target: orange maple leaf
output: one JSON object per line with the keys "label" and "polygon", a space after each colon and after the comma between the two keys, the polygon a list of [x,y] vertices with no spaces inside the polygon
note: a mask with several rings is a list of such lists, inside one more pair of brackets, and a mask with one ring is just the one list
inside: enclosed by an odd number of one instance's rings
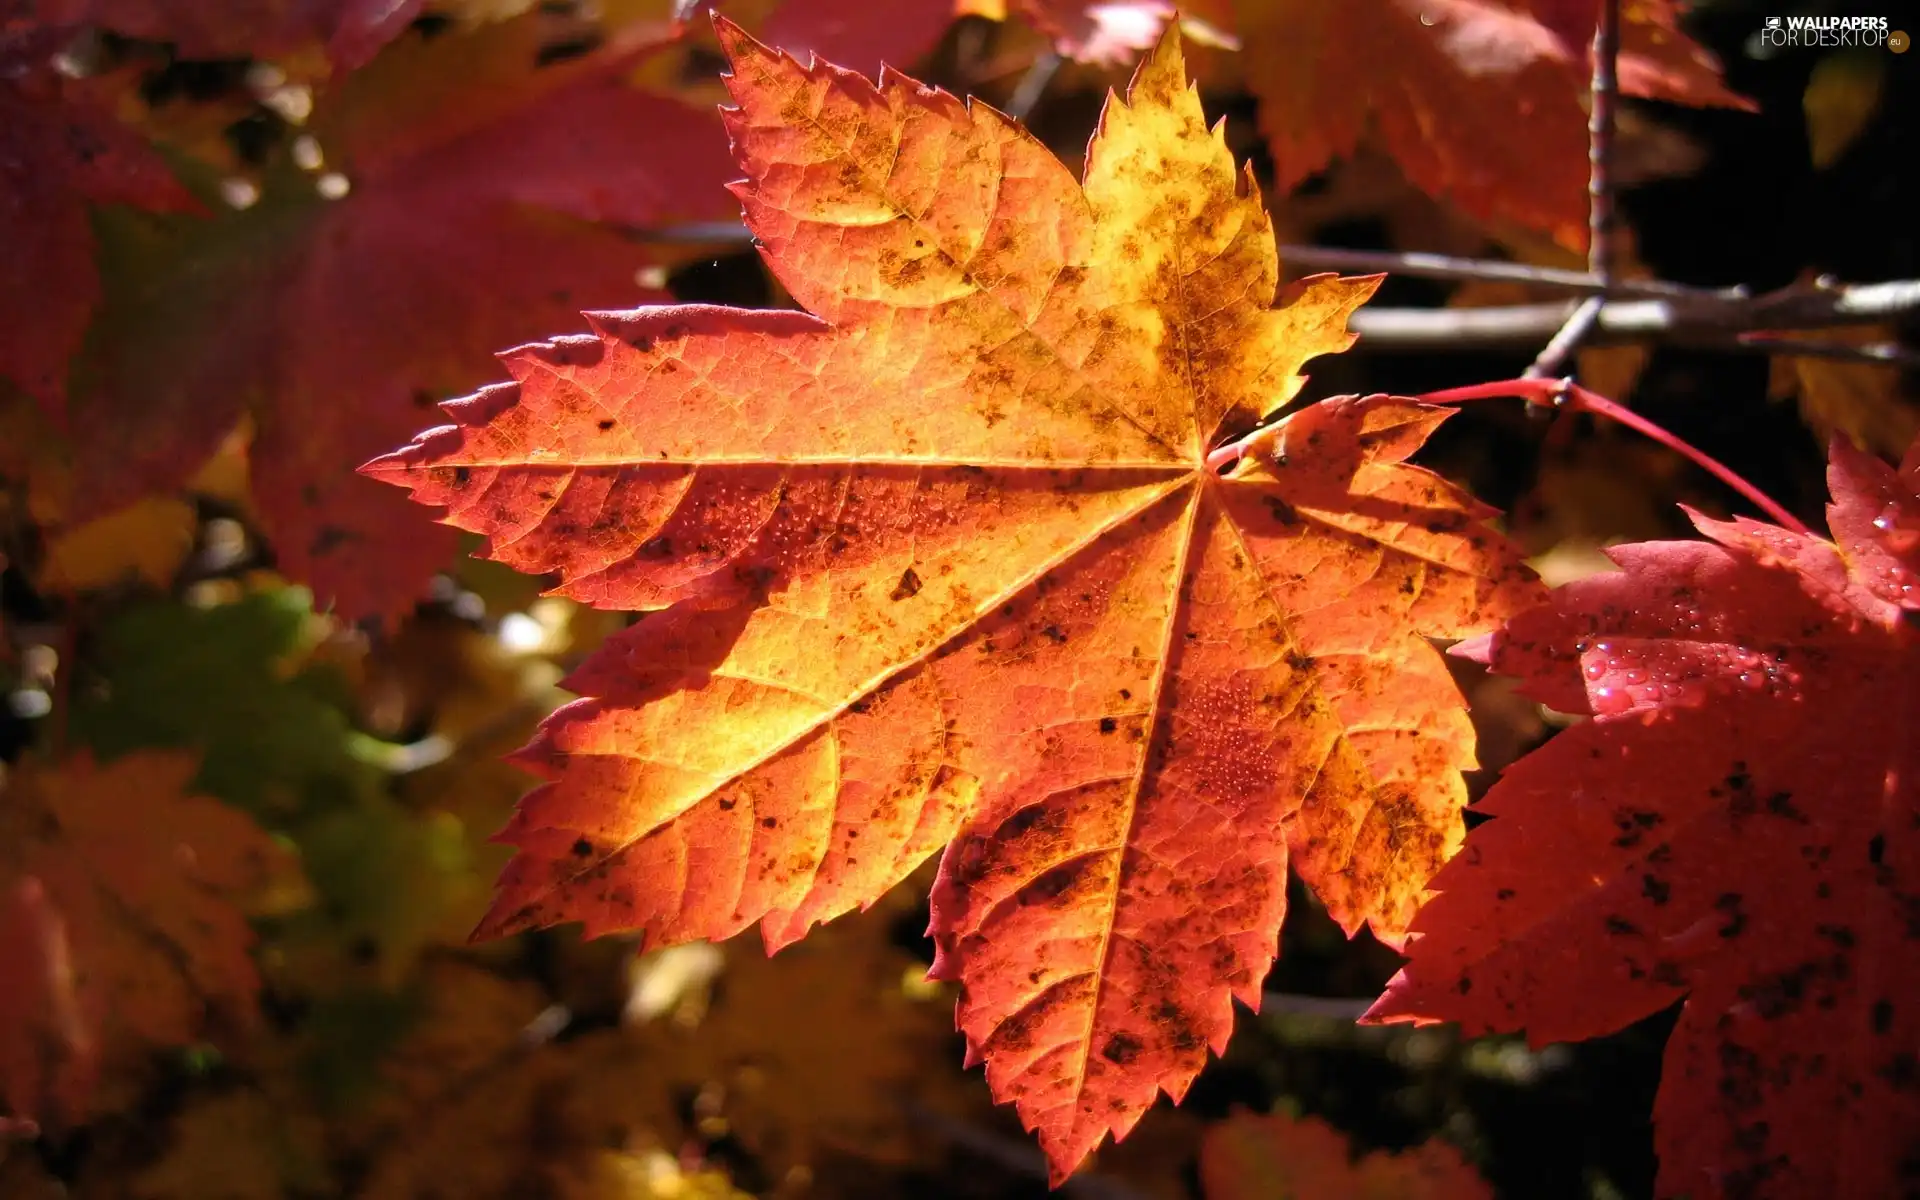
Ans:
{"label": "orange maple leaf", "polygon": [[1431,874],[1459,842],[1472,739],[1462,700],[1427,637],[1460,637],[1537,598],[1537,584],[1463,491],[1404,461],[1447,413],[1396,397],[1338,398],[1301,410],[1263,435],[1276,452],[1213,471],[1208,448],[1293,398],[1305,360],[1349,346],[1348,317],[1378,280],[1314,277],[1273,308],[1280,267],[1258,190],[1205,121],[1174,35],[1165,36],[1101,119],[1083,184],[1004,115],[884,71],[878,84],[826,63],[805,67],[718,23],[733,64],[727,122],[747,180],[734,186],[769,265],[809,314],[682,306],[588,315],[596,331],[507,354],[516,381],[445,406],[456,421],[363,468],[490,538],[491,556],[525,571],[559,573],[561,593],[597,605],[651,610],[566,681],[583,698],[555,713],[519,760],[545,777],[501,836],[519,847],[479,936],[578,919],[590,933],[637,928],[655,942],[726,937],[759,920],[770,949],[877,897],[951,840],[934,893],[935,974],[962,982],[959,1021],[997,1096],[1016,1103],[1062,1178],[1108,1134],[1128,1131],[1163,1088],[1177,1098],[1231,1031],[1233,996],[1252,1006],[1276,948],[1289,858],[1347,929],[1403,930]]}
{"label": "orange maple leaf", "polygon": [[259,981],[248,952],[253,940],[242,905],[257,899],[289,866],[285,853],[241,812],[186,790],[196,768],[190,755],[143,751],[102,766],[82,757],[54,767],[31,764],[16,768],[0,797],[0,979],[0,1099],[18,1118],[61,1125],[85,1118],[101,1064],[150,1047],[184,1045],[200,1035],[211,1010],[249,1014]]}

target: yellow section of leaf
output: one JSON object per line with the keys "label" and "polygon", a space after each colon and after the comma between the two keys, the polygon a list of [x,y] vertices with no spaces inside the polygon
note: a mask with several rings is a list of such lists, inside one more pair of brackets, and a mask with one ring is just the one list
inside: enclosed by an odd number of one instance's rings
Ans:
{"label": "yellow section of leaf", "polygon": [[[1824,440],[1843,434],[1857,446],[1897,461],[1920,433],[1920,399],[1903,389],[1898,367],[1868,362],[1853,362],[1803,355],[1781,354],[1771,359],[1769,390],[1774,398],[1796,397],[1803,421]],[[1862,345],[1897,341],[1894,331],[1884,326],[1861,326],[1786,334],[1782,336]]]}
{"label": "yellow section of leaf", "polygon": [[39,582],[44,589],[65,593],[75,593],[133,580],[157,588],[166,587],[191,551],[196,523],[192,505],[173,497],[150,497],[60,535],[49,546]]}
{"label": "yellow section of leaf", "polygon": [[1814,167],[1822,170],[1836,163],[1864,130],[1880,107],[1888,58],[1884,52],[1842,53],[1823,56],[1815,65],[1803,96],[1810,159]]}

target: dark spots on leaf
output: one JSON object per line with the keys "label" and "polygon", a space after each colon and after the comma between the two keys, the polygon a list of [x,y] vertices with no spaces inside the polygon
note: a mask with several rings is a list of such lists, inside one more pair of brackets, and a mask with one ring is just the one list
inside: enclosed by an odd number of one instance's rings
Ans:
{"label": "dark spots on leaf", "polygon": [[1000,833],[1007,838],[1020,838],[1032,833],[1045,835],[1058,833],[1062,828],[1062,816],[1044,804],[1033,804],[1012,814],[1000,827]]}
{"label": "dark spots on leaf", "polygon": [[571,851],[574,856],[581,858],[590,857],[594,852],[594,844],[588,839],[583,837],[576,840],[571,847]]}
{"label": "dark spots on leaf", "polygon": [[732,811],[737,805],[737,799],[731,798],[722,798],[717,801],[717,805],[720,811],[727,812]]}
{"label": "dark spots on leaf", "polygon": [[586,56],[599,46],[603,40],[599,34],[557,40],[544,44],[535,53],[535,66],[541,67]]}
{"label": "dark spots on leaf", "polygon": [[1642,841],[1647,831],[1662,823],[1664,819],[1658,812],[1635,810],[1623,810],[1615,814],[1614,825],[1621,832],[1613,841],[1614,846],[1620,848],[1630,848]]}
{"label": "dark spots on leaf", "polygon": [[1130,700],[1132,697],[1132,692],[1128,689],[1123,688],[1119,690],[1120,697],[1124,700]]}
{"label": "dark spots on leaf", "polygon": [[912,567],[907,567],[890,594],[891,599],[896,602],[916,596],[922,589],[922,581]]}
{"label": "dark spots on leaf", "polygon": [[1717,1048],[1720,1071],[1717,1090],[1728,1108],[1733,1111],[1745,1111],[1759,1106],[1764,1098],[1762,1083],[1763,1069],[1759,1056],[1751,1049],[1732,1041],[1722,1041]]}
{"label": "dark spots on leaf", "polygon": [[1910,1092],[1920,1089],[1920,1056],[1910,1051],[1895,1055],[1884,1065],[1875,1072],[1897,1092]]}
{"label": "dark spots on leaf", "polygon": [[1191,1054],[1205,1048],[1206,1040],[1195,1027],[1191,1016],[1171,1001],[1163,1001],[1151,1011],[1150,1018],[1170,1046],[1180,1053]]}
{"label": "dark spots on leaf", "polygon": [[850,703],[847,709],[856,714],[864,714],[870,711],[873,705],[872,697],[863,697]]}
{"label": "dark spots on leaf", "polygon": [[1610,934],[1625,936],[1636,935],[1640,933],[1639,927],[1632,922],[1616,915],[1610,915],[1605,918],[1605,927]]}
{"label": "dark spots on leaf", "polygon": [[778,828],[779,823],[777,819],[771,816],[761,818],[760,824],[763,828],[771,830]]}
{"label": "dark spots on leaf", "polygon": [[1316,663],[1315,657],[1295,650],[1290,650],[1286,655],[1286,660],[1289,667],[1296,671],[1304,672],[1312,669]]}
{"label": "dark spots on leaf", "polygon": [[672,553],[672,543],[669,537],[663,535],[659,535],[642,542],[637,551],[641,558],[658,559],[669,557]]}
{"label": "dark spots on leaf", "polygon": [[1117,730],[1118,724],[1116,718],[1110,716],[1099,719],[1099,729],[1102,734],[1111,734]]}
{"label": "dark spots on leaf", "polygon": [[920,281],[926,273],[926,263],[920,259],[907,259],[899,263],[890,282],[895,286],[908,287]]}
{"label": "dark spots on leaf", "polygon": [[1460,979],[1456,982],[1455,989],[1457,993],[1464,996],[1470,993],[1473,987],[1473,981],[1471,977],[1463,974]]}
{"label": "dark spots on leaf", "polygon": [[456,466],[453,473],[456,483],[460,485],[464,485],[470,481],[471,475],[470,467],[465,466]]}
{"label": "dark spots on leaf", "polygon": [[1670,901],[1671,887],[1667,882],[1651,874],[1644,874],[1642,881],[1642,895],[1657,906],[1664,906]]}
{"label": "dark spots on leaf", "polygon": [[1822,923],[1816,926],[1816,934],[1840,949],[1849,950],[1855,946],[1857,941],[1855,935],[1850,927]]}
{"label": "dark spots on leaf", "polygon": [[1496,900],[1505,902],[1513,899],[1516,893],[1512,888],[1501,888],[1496,891]]}
{"label": "dark spots on leaf", "polygon": [[1042,634],[1056,644],[1064,643],[1067,639],[1067,634],[1057,625],[1050,624],[1041,630]]}
{"label": "dark spots on leaf", "polygon": [[627,339],[627,344],[637,351],[644,353],[649,353],[654,349],[655,341],[650,335],[635,335]]}
{"label": "dark spots on leaf", "polygon": [[1133,1063],[1144,1048],[1143,1043],[1137,1038],[1123,1032],[1115,1034],[1108,1039],[1101,1051],[1103,1057],[1116,1064],[1124,1067]]}
{"label": "dark spots on leaf", "polygon": [[360,535],[350,530],[331,525],[322,525],[309,545],[309,552],[316,557],[327,554],[350,542],[360,540]]}
{"label": "dark spots on leaf", "polygon": [[1403,594],[1408,595],[1412,595],[1416,593],[1418,589],[1417,581],[1410,575],[1402,579],[1398,590]]}
{"label": "dark spots on leaf", "polygon": [[1893,1005],[1887,999],[1879,999],[1870,1008],[1870,1027],[1875,1035],[1885,1035],[1891,1030],[1893,1021]]}
{"label": "dark spots on leaf", "polygon": [[1884,834],[1877,834],[1869,841],[1868,852],[1868,860],[1870,865],[1877,866],[1881,865],[1883,860],[1886,846],[1886,840]]}
{"label": "dark spots on leaf", "polygon": [[616,424],[615,420],[608,418],[597,421],[597,428],[602,432],[606,432],[612,430]]}
{"label": "dark spots on leaf", "polygon": [[1743,933],[1749,921],[1743,909],[1743,897],[1738,893],[1727,892],[1720,895],[1715,902],[1715,909],[1726,915],[1727,920],[1719,932],[1720,937],[1727,939],[1738,937]]}
{"label": "dark spots on leaf", "polygon": [[1262,498],[1272,518],[1281,525],[1290,526],[1297,524],[1300,520],[1297,513],[1289,504],[1275,496],[1267,495]]}

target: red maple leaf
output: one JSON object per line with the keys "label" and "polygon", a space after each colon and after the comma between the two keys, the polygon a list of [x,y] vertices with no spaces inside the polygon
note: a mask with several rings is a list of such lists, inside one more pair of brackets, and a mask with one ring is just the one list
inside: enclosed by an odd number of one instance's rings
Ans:
{"label": "red maple leaf", "polygon": [[582,698],[553,715],[518,760],[544,777],[500,837],[518,847],[480,936],[580,920],[589,934],[636,928],[655,943],[726,937],[758,922],[770,948],[879,896],[949,842],[932,897],[937,975],[962,982],[958,1020],[994,1091],[1035,1128],[1060,1179],[1107,1136],[1125,1134],[1163,1090],[1178,1098],[1231,1031],[1234,998],[1253,1004],[1276,945],[1290,862],[1344,926],[1395,938],[1459,837],[1472,727],[1430,637],[1462,637],[1533,601],[1538,584],[1483,523],[1491,510],[1406,459],[1448,413],[1387,395],[1327,399],[1270,426],[1264,452],[1223,474],[1207,461],[1216,440],[1277,412],[1300,388],[1304,361],[1348,347],[1347,317],[1378,281],[1315,276],[1281,295],[1272,228],[1253,181],[1206,122],[1172,33],[1145,59],[1125,98],[1109,100],[1082,181],[1005,116],[888,72],[876,83],[827,63],[804,67],[722,23],[743,213],[774,273],[808,313],[685,306],[590,314],[593,330],[508,354],[513,382],[445,406],[452,421],[364,468],[489,538],[490,555],[523,571],[560,574],[562,593],[599,606],[649,610],[565,681]]}
{"label": "red maple leaf", "polygon": [[1649,542],[1608,551],[1622,569],[1559,588],[1551,605],[1520,616],[1469,652],[1526,681],[1528,693],[1560,710],[1594,714],[1513,765],[1478,807],[1492,817],[1432,883],[1439,893],[1414,920],[1409,962],[1370,1013],[1371,1020],[1457,1020],[1469,1033],[1524,1028],[1534,1043],[1601,1036],[1686,998],[1668,1047],[1655,1113],[1661,1196],[1910,1195],[1920,1142],[1920,832],[1920,632],[1907,614],[1920,607],[1914,552],[1920,521],[1920,447],[1899,472],[1839,441],[1832,447],[1830,523],[1839,544],[1749,521],[1693,520],[1714,542]]}
{"label": "red maple leaf", "polygon": [[50,59],[66,40],[64,32],[8,16],[0,7],[0,161],[0,297],[0,377],[14,380],[55,417],[65,409],[68,362],[78,347],[101,292],[89,211],[92,204],[125,204],[158,211],[187,211],[196,207],[157,153],[82,89],[53,70]]}
{"label": "red maple leaf", "polygon": [[351,469],[416,427],[421,409],[488,376],[494,348],[538,335],[594,297],[616,302],[655,295],[635,278],[649,253],[603,221],[646,226],[680,215],[713,215],[731,171],[713,115],[627,86],[620,74],[664,32],[640,28],[596,54],[540,68],[541,30],[535,14],[470,34],[404,39],[330,95],[310,127],[344,196],[317,195],[315,178],[284,166],[271,175],[260,204],[195,230],[121,227],[114,249],[118,268],[74,402],[81,507],[96,511],[181,483],[246,413],[257,424],[251,459],[254,497],[282,567],[351,617],[405,608],[452,555],[452,535],[419,527],[398,497],[361,486]]}
{"label": "red maple leaf", "polygon": [[[1592,0],[1550,0],[1545,22],[1523,3],[1490,0],[1239,0],[1237,21],[1250,86],[1260,100],[1259,120],[1271,143],[1278,187],[1288,189],[1353,151],[1371,129],[1414,185],[1432,195],[1449,197],[1469,214],[1549,230],[1562,244],[1578,248],[1585,240],[1587,163],[1584,97],[1590,78],[1588,47],[1594,25]],[[1626,5],[1619,70],[1622,91],[1690,104],[1753,107],[1720,85],[1714,59],[1677,29],[1671,3]]]}

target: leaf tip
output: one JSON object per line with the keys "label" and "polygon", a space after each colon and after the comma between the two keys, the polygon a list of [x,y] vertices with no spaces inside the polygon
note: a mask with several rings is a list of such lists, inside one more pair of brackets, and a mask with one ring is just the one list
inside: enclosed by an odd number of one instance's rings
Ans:
{"label": "leaf tip", "polygon": [[778,56],[778,52],[757,40],[740,25],[715,9],[710,13],[716,37],[728,62],[730,78],[742,61],[758,58],[764,59]]}
{"label": "leaf tip", "polygon": [[1449,656],[1490,666],[1493,652],[1494,633],[1490,632],[1465,639],[1448,648],[1446,652]]}

